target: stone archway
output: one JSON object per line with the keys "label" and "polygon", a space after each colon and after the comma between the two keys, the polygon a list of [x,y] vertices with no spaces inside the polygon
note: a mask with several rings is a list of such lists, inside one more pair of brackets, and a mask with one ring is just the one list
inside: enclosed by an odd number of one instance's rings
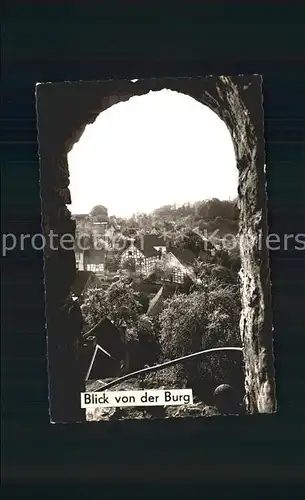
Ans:
{"label": "stone archway", "polygon": [[[239,174],[240,233],[248,237],[241,249],[241,294],[242,298],[241,335],[244,348],[245,378],[248,411],[253,412],[273,412],[276,408],[272,338],[272,321],[268,253],[265,248],[259,248],[259,236],[263,242],[267,236],[267,214],[265,194],[263,126],[261,112],[256,106],[261,99],[261,80],[259,76],[238,76],[234,77],[206,77],[139,80],[135,83],[125,80],[120,81],[45,83],[36,86],[41,172],[41,182],[43,225],[46,236],[52,230],[59,235],[75,232],[75,225],[66,206],[71,203],[69,188],[69,174],[67,154],[80,138],[87,124],[93,123],[99,114],[117,102],[125,101],[134,96],[165,88],[185,94],[210,107],[226,124],[232,135]],[[81,320],[79,312],[70,301],[69,294],[76,272],[74,251],[60,249],[56,251],[46,248],[45,253],[46,299],[50,381],[50,393],[53,421],[81,421],[85,419],[84,411],[80,409],[80,391],[84,390],[82,374],[77,366],[75,343],[81,329]]]}

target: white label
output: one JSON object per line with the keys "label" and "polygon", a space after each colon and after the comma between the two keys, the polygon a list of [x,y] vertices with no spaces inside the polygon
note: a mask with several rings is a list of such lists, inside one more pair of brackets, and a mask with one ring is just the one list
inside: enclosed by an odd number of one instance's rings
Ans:
{"label": "white label", "polygon": [[193,403],[193,398],[192,389],[177,389],[173,390],[151,390],[143,391],[144,390],[125,391],[86,392],[81,393],[81,408],[115,407],[153,406],[187,405]]}

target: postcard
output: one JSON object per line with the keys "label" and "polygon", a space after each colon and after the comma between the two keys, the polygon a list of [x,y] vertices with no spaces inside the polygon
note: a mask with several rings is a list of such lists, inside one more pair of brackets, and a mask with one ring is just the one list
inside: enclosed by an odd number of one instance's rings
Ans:
{"label": "postcard", "polygon": [[45,295],[50,413],[52,423],[143,419],[199,418],[276,412],[276,406],[268,231],[264,141],[262,79],[260,75],[238,75],[122,80],[36,83],[36,96],[44,257]]}

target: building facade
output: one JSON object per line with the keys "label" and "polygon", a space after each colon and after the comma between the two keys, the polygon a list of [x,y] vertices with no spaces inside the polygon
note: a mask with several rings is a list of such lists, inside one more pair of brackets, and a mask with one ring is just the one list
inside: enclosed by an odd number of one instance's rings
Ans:
{"label": "building facade", "polygon": [[166,244],[161,238],[154,234],[145,234],[132,239],[130,239],[127,247],[121,254],[121,267],[128,266],[129,263],[131,267],[134,266],[134,271],[143,274],[149,274],[166,253]]}

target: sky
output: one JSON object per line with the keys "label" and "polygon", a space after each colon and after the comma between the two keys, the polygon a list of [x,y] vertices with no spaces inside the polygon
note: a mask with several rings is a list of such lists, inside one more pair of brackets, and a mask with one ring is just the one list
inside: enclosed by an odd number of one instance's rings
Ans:
{"label": "sky", "polygon": [[232,199],[237,196],[238,175],[233,143],[230,133],[225,124],[214,112],[191,97],[171,90],[164,89],[157,92],[150,92],[145,95],[132,97],[127,101],[116,104],[100,114],[94,123],[87,125],[79,141],[75,143],[68,156],[70,176],[70,187],[72,202],[69,208],[73,214],[87,214],[94,206],[100,204],[108,208],[108,215],[127,217],[138,212],[149,212],[164,205],[192,202],[213,198],[218,198],[222,200]]}

